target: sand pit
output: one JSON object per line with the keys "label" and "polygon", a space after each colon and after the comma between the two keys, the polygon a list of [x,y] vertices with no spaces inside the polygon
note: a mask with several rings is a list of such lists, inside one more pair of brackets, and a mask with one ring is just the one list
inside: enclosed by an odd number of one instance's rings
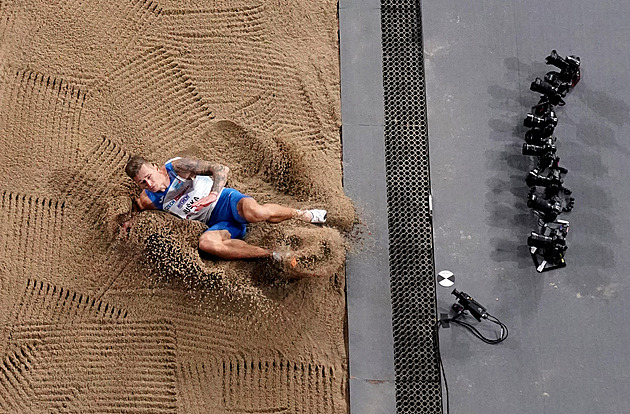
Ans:
{"label": "sand pit", "polygon": [[[0,411],[16,413],[80,412],[91,413],[347,413],[344,266],[347,235],[355,221],[354,209],[342,189],[336,1],[186,1],[0,0],[0,170],[7,179],[0,187],[0,384]],[[275,202],[299,208],[318,207],[329,210],[329,221],[323,228],[298,222],[252,224],[246,240],[256,245],[294,251],[293,260],[278,264],[266,260],[226,262],[198,255],[196,243],[204,224],[184,221],[160,212],[145,212],[135,217],[127,241],[118,237],[118,220],[138,191],[122,169],[133,153],[161,163],[175,156],[187,155],[224,163],[232,170],[228,185],[263,202]]]}

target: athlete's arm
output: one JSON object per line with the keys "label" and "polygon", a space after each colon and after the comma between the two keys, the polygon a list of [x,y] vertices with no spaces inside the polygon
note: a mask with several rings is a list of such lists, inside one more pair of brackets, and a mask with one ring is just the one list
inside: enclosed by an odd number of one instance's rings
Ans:
{"label": "athlete's arm", "polygon": [[191,178],[197,175],[211,175],[213,179],[213,185],[210,193],[215,193],[217,196],[224,187],[227,182],[229,171],[228,167],[220,164],[191,158],[181,158],[176,160],[172,161],[173,168],[179,176],[185,179]]}
{"label": "athlete's arm", "polygon": [[120,227],[119,234],[122,238],[127,239],[129,231],[131,227],[132,219],[135,212],[139,212],[143,210],[151,210],[156,209],[155,205],[151,201],[145,191],[143,190],[138,198],[132,198],[131,211],[118,215],[118,219]]}
{"label": "athlete's arm", "polygon": [[138,198],[137,198],[133,200],[132,211],[152,210],[156,208],[144,190],[143,190]]}

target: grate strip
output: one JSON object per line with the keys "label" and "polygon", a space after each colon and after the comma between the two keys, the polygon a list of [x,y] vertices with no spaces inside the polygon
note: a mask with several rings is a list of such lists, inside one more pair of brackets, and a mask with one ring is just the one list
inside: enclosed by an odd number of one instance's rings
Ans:
{"label": "grate strip", "polygon": [[381,16],[383,59],[383,75],[385,114],[385,149],[388,209],[390,278],[392,300],[397,413],[441,413],[442,407],[439,367],[433,345],[432,328],[435,321],[436,305],[431,212],[429,206],[430,185],[428,140],[421,17],[421,2],[417,0],[381,0]]}

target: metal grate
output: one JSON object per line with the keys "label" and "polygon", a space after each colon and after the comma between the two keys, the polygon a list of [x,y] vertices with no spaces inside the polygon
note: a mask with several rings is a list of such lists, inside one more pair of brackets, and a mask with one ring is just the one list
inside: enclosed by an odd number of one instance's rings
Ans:
{"label": "metal grate", "polygon": [[383,57],[383,75],[385,111],[385,148],[388,208],[390,277],[392,299],[397,413],[441,413],[442,405],[439,369],[433,343],[432,328],[435,321],[436,305],[431,214],[429,204],[430,189],[429,172],[429,159],[421,18],[421,4],[419,0],[381,0],[381,14]]}

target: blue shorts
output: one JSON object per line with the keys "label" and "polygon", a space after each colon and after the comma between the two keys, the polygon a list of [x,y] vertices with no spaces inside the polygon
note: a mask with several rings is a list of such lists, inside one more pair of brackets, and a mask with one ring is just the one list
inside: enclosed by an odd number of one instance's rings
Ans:
{"label": "blue shorts", "polygon": [[210,227],[205,231],[222,230],[228,230],[232,238],[241,239],[246,235],[246,226],[247,222],[238,212],[237,208],[238,202],[242,199],[250,196],[244,195],[232,188],[224,188],[211,214],[210,219],[207,224]]}

